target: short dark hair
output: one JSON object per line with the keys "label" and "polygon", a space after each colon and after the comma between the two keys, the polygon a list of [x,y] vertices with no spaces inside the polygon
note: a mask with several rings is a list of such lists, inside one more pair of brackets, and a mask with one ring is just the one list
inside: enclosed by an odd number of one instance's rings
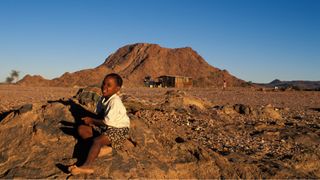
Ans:
{"label": "short dark hair", "polygon": [[111,74],[107,74],[104,79],[108,78],[109,77],[114,78],[116,82],[119,87],[122,87],[123,81],[123,80],[119,74],[113,73],[109,73]]}

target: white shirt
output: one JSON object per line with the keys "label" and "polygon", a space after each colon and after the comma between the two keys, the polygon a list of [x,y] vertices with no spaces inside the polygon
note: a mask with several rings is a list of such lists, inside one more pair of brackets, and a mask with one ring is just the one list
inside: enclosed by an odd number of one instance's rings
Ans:
{"label": "white shirt", "polygon": [[97,106],[96,112],[98,113],[102,111],[104,111],[104,123],[109,126],[115,127],[117,128],[130,127],[130,120],[128,116],[127,115],[126,109],[122,102],[120,97],[116,94],[113,94],[109,99],[101,98]]}

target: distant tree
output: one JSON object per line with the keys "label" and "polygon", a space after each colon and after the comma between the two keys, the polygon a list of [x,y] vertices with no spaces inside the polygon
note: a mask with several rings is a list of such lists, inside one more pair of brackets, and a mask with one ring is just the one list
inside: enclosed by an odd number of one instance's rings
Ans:
{"label": "distant tree", "polygon": [[20,72],[16,70],[12,70],[10,75],[13,79],[14,82],[17,82],[19,79],[19,74]]}
{"label": "distant tree", "polygon": [[241,83],[241,86],[244,87],[250,87],[254,84],[253,83],[252,81],[249,81]]}
{"label": "distant tree", "polygon": [[16,70],[12,70],[10,74],[11,75],[6,78],[6,83],[10,83],[17,82],[19,79],[19,74],[20,72]]}
{"label": "distant tree", "polygon": [[11,77],[7,77],[6,79],[6,83],[12,83],[13,80],[15,80]]}

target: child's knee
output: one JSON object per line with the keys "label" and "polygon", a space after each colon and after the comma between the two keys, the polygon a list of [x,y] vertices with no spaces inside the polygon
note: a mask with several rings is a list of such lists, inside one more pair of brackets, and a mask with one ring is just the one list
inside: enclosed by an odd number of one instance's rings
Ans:
{"label": "child's knee", "polygon": [[91,136],[92,136],[92,129],[89,128],[91,127],[84,125],[80,125],[77,129],[78,133],[81,137],[87,138]]}
{"label": "child's knee", "polygon": [[107,137],[108,136],[102,135],[100,136],[99,136],[95,138],[94,139],[94,144],[101,145],[105,145],[109,144],[109,141]]}
{"label": "child's knee", "polygon": [[83,134],[81,133],[84,132],[84,128],[85,129],[83,125],[81,125],[77,127],[77,130],[79,134]]}
{"label": "child's knee", "polygon": [[88,131],[88,129],[89,127],[85,125],[80,125],[80,127],[79,125],[77,129],[79,132],[83,132]]}

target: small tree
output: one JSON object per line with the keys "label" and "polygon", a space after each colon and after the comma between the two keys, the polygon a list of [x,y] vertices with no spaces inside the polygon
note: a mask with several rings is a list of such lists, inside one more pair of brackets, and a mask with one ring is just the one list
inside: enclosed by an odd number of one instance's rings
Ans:
{"label": "small tree", "polygon": [[6,79],[6,83],[12,83],[13,80],[15,80],[11,77],[7,77]]}
{"label": "small tree", "polygon": [[12,70],[10,74],[11,75],[6,78],[6,83],[10,83],[17,82],[19,79],[19,74],[20,72],[16,70]]}
{"label": "small tree", "polygon": [[249,87],[253,85],[253,82],[251,81],[246,81],[248,82],[244,82],[240,85],[243,87],[248,87],[249,85]]}
{"label": "small tree", "polygon": [[20,72],[16,70],[12,70],[10,75],[13,79],[14,82],[17,82],[19,79],[19,74]]}

